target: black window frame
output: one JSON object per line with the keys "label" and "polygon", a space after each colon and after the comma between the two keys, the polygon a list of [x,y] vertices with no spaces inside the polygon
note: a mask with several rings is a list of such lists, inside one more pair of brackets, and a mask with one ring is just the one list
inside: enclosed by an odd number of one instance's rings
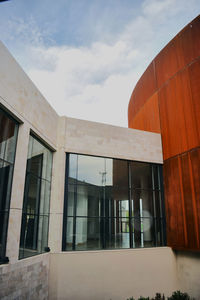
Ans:
{"label": "black window frame", "polygon": [[[135,161],[101,156],[78,153],[66,153],[65,174],[64,200],[63,215],[63,221],[62,244],[62,251],[91,251],[90,249],[84,250],[77,250],[76,247],[76,220],[82,216],[76,216],[77,203],[77,199],[75,199],[74,206],[74,215],[69,217],[67,212],[68,206],[68,192],[69,184],[68,180],[69,176],[69,168],[70,170],[69,162],[70,154],[72,154],[84,156],[106,158],[114,160],[119,160],[127,162],[128,168],[128,188],[127,186],[128,191],[129,213],[128,221],[129,225],[129,247],[126,249],[131,249],[140,248],[134,246],[133,237],[133,230],[132,221],[137,218],[133,217],[132,214],[133,209],[132,204],[132,197],[133,191],[138,190],[151,191],[154,198],[155,196],[155,192],[159,192],[159,199],[160,207],[162,214],[158,217],[155,213],[156,209],[157,208],[153,207],[154,213],[151,219],[153,223],[155,235],[154,236],[154,244],[152,247],[166,246],[166,222],[165,213],[164,192],[163,179],[162,164],[153,163],[147,162]],[[143,164],[147,164],[151,167],[152,177],[152,181],[154,181],[155,172],[157,172],[158,180],[159,187],[150,189],[146,188],[145,189],[137,188],[133,188],[131,180],[131,162]],[[68,218],[73,218],[73,236],[72,249],[68,250],[66,246],[67,228],[67,222]],[[102,243],[103,247],[99,249],[92,249],[95,250],[111,250],[104,245],[106,245],[105,238],[106,233],[104,230],[104,235]],[[160,244],[159,246],[156,234],[157,226],[159,223],[161,228],[160,239]],[[86,219],[95,218],[103,218],[101,217],[87,216]],[[153,204],[155,207],[155,198],[153,200]],[[123,248],[115,248],[116,250],[119,249],[123,250]],[[75,184],[75,188],[77,191],[77,184]],[[75,197],[77,198],[77,193],[75,193]],[[141,219],[145,219],[145,217]]]}
{"label": "black window frame", "polygon": [[[40,154],[27,159],[26,168],[26,173],[24,191],[23,203],[21,223],[20,243],[19,248],[19,260],[51,251],[48,246],[49,224],[50,209],[51,187],[52,174],[53,158],[53,150],[41,139],[30,130],[30,138],[32,138],[40,144],[44,147],[51,152],[51,164],[50,173],[48,178],[43,178],[42,173],[44,165],[43,164],[43,155],[45,154]],[[37,183],[37,188],[36,195],[37,193],[36,207],[36,211],[33,213],[28,211],[28,195],[30,186],[30,182],[31,178],[36,179]],[[40,251],[37,250],[38,243],[39,221],[42,217],[44,223],[45,217],[48,222],[47,229],[47,243],[45,247]],[[48,182],[50,188],[49,201],[49,207],[48,212],[39,213],[41,212],[39,210],[41,198],[41,188],[43,183],[47,184]],[[31,242],[34,244],[27,246],[28,241],[25,239],[26,231],[30,234],[30,233],[27,229],[28,224],[27,223],[27,216],[34,218],[34,225],[36,231],[33,232],[35,237]],[[34,172],[31,172],[31,165],[36,158],[41,158],[39,170],[39,174],[35,174]],[[28,255],[24,251],[30,251]],[[29,138],[29,144],[30,140]]]}
{"label": "black window frame", "polygon": [[7,117],[9,119],[15,124],[14,133],[15,143],[13,151],[13,162],[8,161],[4,159],[0,158],[1,163],[7,163],[11,168],[10,174],[7,176],[10,176],[10,181],[7,186],[6,197],[5,208],[4,210],[0,210],[0,214],[5,214],[4,217],[5,218],[3,224],[2,237],[0,255],[0,264],[8,263],[10,259],[6,256],[7,240],[8,229],[10,210],[10,206],[12,189],[13,179],[14,167],[15,165],[16,153],[18,138],[19,127],[20,123],[14,118],[12,114],[11,114],[1,106],[0,107],[0,113]]}

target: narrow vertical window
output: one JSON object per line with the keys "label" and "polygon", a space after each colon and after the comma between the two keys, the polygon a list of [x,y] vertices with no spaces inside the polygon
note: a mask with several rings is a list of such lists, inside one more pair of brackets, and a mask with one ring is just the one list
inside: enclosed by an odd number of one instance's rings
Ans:
{"label": "narrow vertical window", "polygon": [[21,228],[20,249],[19,258],[23,258],[35,255],[42,253],[47,249],[48,243],[48,235],[49,213],[50,192],[51,184],[52,155],[51,151],[33,136],[31,135],[29,140],[29,144],[27,164],[25,185]]}
{"label": "narrow vertical window", "polygon": [[17,138],[18,126],[17,122],[10,117],[7,113],[0,109],[0,263],[4,262],[6,261],[5,257],[6,247],[7,231],[9,214],[10,202],[11,189],[13,173],[15,154]]}

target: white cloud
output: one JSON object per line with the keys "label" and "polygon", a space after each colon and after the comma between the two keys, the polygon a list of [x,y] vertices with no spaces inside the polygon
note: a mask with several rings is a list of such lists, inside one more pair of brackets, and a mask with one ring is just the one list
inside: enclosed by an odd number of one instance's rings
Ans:
{"label": "white cloud", "polygon": [[[180,17],[184,10],[183,6],[186,0],[145,0],[142,6],[142,10],[141,14],[124,28],[123,32],[116,36],[116,40],[109,44],[105,42],[97,41],[87,47],[70,47],[66,46],[58,47],[45,47],[43,46],[31,47],[29,52],[30,58],[34,63],[34,67],[29,68],[28,73],[31,78],[42,92],[46,98],[59,114],[79,118],[123,126],[127,126],[127,109],[131,93],[136,82],[141,74],[164,44],[171,38],[170,34],[176,34],[176,29],[180,30],[176,24],[178,15]],[[197,0],[191,0],[193,4],[197,6]],[[174,32],[170,33],[168,31],[175,27]],[[169,15],[172,20],[169,22]],[[193,12],[191,8],[191,16]]]}
{"label": "white cloud", "polygon": [[[60,114],[67,114],[65,115],[96,121],[127,126],[127,122],[126,118],[128,101],[133,87],[133,79],[136,80],[132,67],[133,62],[137,57],[139,53],[135,50],[129,49],[124,42],[121,41],[111,46],[100,43],[95,43],[89,48],[67,48],[69,47],[39,48],[34,50],[34,55],[39,55],[40,60],[47,63],[47,68],[40,68],[29,70],[29,75],[44,95],[57,111]],[[50,70],[48,67],[48,62],[53,66]],[[123,117],[118,118],[123,109]]]}

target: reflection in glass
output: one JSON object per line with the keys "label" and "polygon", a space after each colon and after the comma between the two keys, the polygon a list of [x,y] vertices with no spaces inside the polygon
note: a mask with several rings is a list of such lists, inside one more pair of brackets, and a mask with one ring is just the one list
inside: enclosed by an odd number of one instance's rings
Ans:
{"label": "reflection in glass", "polygon": [[145,217],[140,216],[142,217],[138,218],[132,218],[132,225],[133,243],[133,247],[136,248],[150,247],[155,246],[154,241],[154,229],[153,218]]}
{"label": "reflection in glass", "polygon": [[105,220],[105,234],[106,240],[105,245],[106,243],[106,248],[111,249],[130,248],[129,231],[129,219],[127,218],[123,218],[120,217],[116,218],[109,218]]}
{"label": "reflection in glass", "polygon": [[97,218],[78,218],[76,219],[76,223],[75,246],[76,250],[92,250],[101,249],[102,239],[101,224],[101,219]]}
{"label": "reflection in glass", "polygon": [[[69,180],[71,179],[77,179],[77,163],[78,155],[74,154],[71,154],[69,158]],[[72,181],[74,180],[70,180]],[[72,183],[74,182],[70,182]]]}
{"label": "reflection in glass", "polygon": [[110,185],[111,183],[111,176],[112,164],[109,163],[110,159],[107,159],[99,157],[93,157],[81,155],[79,155],[78,158],[78,169],[77,167],[78,172],[77,181],[78,179],[78,184],[89,183],[87,184],[92,184],[98,186],[103,186]]}
{"label": "reflection in glass", "polygon": [[26,175],[23,206],[22,221],[20,243],[20,250],[19,257],[23,258],[38,254],[44,252],[48,244],[48,234],[49,212],[50,191],[51,185],[52,152],[46,147],[31,135],[29,140],[29,144]]}
{"label": "reflection in glass", "polygon": [[153,200],[153,192],[151,191],[141,190],[137,189],[132,191],[132,216],[138,218],[136,217],[140,217],[141,213],[146,217],[149,217],[154,216],[155,212],[154,213]]}
{"label": "reflection in glass", "polygon": [[130,164],[131,172],[131,184],[133,188],[146,189],[152,189],[152,164],[146,163],[135,162],[131,162]]}
{"label": "reflection in glass", "polygon": [[17,139],[18,125],[15,120],[13,120],[10,116],[0,109],[0,263],[4,260],[5,256],[6,241],[7,233],[8,220],[10,204],[10,200],[12,180],[14,163],[15,156],[15,152]]}
{"label": "reflection in glass", "polygon": [[67,157],[69,164],[69,170],[66,170],[67,197],[66,208],[63,226],[63,251],[98,249],[110,249],[140,247],[149,247],[163,244],[163,238],[158,237],[162,228],[158,226],[158,219],[162,218],[161,209],[161,195],[159,190],[158,169],[155,165],[108,158],[73,154],[69,154]]}

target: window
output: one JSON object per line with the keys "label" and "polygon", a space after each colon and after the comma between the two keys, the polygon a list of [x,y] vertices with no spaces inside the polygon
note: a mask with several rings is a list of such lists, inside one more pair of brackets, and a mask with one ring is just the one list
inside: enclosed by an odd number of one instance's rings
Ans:
{"label": "window", "polygon": [[49,149],[33,136],[31,134],[29,141],[28,157],[27,162],[26,175],[23,206],[22,219],[20,245],[20,249],[19,258],[23,258],[35,255],[42,253],[46,251],[48,246],[48,235],[49,213],[50,192],[51,186],[52,153]]}
{"label": "window", "polygon": [[0,110],[0,263],[6,261],[5,255],[6,249],[6,244],[7,232],[9,213],[10,203],[11,189],[13,173],[14,163],[17,138],[18,126],[17,122],[1,109]]}
{"label": "window", "polygon": [[135,162],[108,158],[74,154],[67,154],[65,192],[64,218],[63,227],[63,251],[103,249],[113,249],[143,247],[161,246],[165,244],[163,205],[160,180],[161,172],[161,166],[155,164]]}

